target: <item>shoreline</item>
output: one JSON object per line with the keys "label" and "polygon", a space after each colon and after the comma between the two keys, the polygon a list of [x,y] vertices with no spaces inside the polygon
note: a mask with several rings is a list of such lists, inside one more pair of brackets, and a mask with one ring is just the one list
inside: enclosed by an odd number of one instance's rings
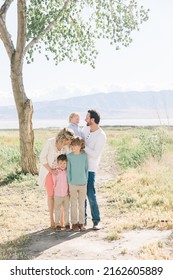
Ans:
{"label": "shoreline", "polygon": [[[102,127],[104,129],[110,128],[123,129],[139,128],[140,129],[151,129],[164,127],[171,128],[173,127],[173,125],[167,125],[163,124],[161,125],[100,125],[100,127]],[[59,129],[63,128],[58,126],[57,127],[53,127],[53,126],[51,127],[45,127],[33,128],[34,131],[43,130],[53,130]],[[0,128],[0,131],[19,131],[19,128]]]}

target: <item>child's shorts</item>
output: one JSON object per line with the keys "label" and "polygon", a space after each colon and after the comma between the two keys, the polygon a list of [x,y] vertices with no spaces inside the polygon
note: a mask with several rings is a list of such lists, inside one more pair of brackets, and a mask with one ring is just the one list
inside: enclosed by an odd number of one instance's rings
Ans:
{"label": "child's shorts", "polygon": [[54,186],[52,174],[49,172],[46,177],[46,185],[47,195],[50,196],[54,196]]}

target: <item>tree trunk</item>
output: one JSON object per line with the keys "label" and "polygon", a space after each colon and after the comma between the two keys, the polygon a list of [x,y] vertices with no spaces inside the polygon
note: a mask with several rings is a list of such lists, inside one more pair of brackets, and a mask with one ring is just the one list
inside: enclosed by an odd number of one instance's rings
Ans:
{"label": "tree trunk", "polygon": [[14,96],[17,111],[18,115],[19,125],[20,152],[21,156],[21,164],[22,172],[26,173],[37,174],[38,174],[36,163],[36,160],[34,152],[34,132],[32,126],[32,120],[33,110],[32,101],[26,96],[23,84],[23,79],[22,72],[23,60],[22,62],[16,61],[15,56],[14,56],[11,61],[11,79]]}
{"label": "tree trunk", "polygon": [[28,99],[27,99],[23,107],[18,113],[19,123],[19,135],[20,143],[21,163],[21,167],[23,172],[26,173],[30,172],[29,173],[35,174],[39,173],[37,171],[36,160],[34,152],[34,134],[32,126],[32,118],[33,110],[32,101]]}

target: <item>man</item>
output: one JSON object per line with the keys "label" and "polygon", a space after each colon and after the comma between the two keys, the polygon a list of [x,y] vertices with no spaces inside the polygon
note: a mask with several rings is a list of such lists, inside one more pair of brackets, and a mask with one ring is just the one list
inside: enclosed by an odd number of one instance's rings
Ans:
{"label": "man", "polygon": [[[87,124],[87,126],[83,128],[83,131],[85,139],[85,152],[87,153],[88,157],[88,175],[87,192],[87,196],[89,201],[91,212],[92,219],[93,223],[93,229],[98,231],[99,227],[100,217],[100,213],[96,197],[95,184],[95,176],[102,152],[105,146],[106,142],[106,136],[104,132],[100,127],[99,125],[100,119],[100,114],[94,110],[88,110],[85,120]],[[85,218],[87,219],[87,213]]]}

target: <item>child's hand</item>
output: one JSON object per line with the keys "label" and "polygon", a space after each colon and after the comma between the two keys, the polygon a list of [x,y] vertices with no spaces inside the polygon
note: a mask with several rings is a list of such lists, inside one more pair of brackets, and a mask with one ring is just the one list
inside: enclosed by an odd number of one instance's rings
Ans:
{"label": "child's hand", "polygon": [[54,175],[58,175],[59,171],[57,168],[55,171],[56,174]]}

